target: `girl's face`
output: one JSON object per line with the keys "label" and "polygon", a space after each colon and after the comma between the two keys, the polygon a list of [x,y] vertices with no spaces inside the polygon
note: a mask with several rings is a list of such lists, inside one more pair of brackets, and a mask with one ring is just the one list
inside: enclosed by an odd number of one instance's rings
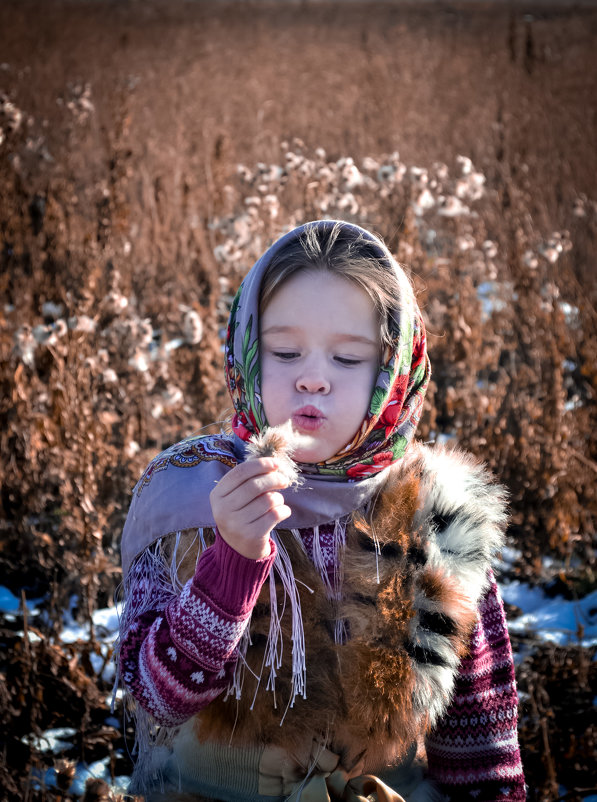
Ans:
{"label": "girl's face", "polygon": [[375,308],[367,293],[351,281],[329,272],[306,270],[294,274],[276,291],[261,317],[261,386],[263,407],[270,427],[290,420],[300,442],[293,456],[297,461],[314,463],[323,461],[335,455],[352,440],[365,418],[379,369],[380,353],[380,328]]}

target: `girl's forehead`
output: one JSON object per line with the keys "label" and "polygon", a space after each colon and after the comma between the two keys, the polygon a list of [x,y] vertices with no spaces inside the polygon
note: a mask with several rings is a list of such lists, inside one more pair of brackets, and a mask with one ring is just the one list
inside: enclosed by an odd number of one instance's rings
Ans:
{"label": "girl's forehead", "polygon": [[295,273],[278,288],[265,308],[261,320],[261,328],[263,334],[276,333],[291,327],[301,327],[333,332],[333,330],[347,332],[354,331],[361,336],[370,339],[378,340],[380,327],[377,313],[374,303],[366,291],[356,283],[342,276],[326,271],[305,270]]}
{"label": "girl's forehead", "polygon": [[366,291],[354,281],[337,273],[327,270],[319,270],[311,268],[305,268],[294,273],[280,284],[276,289],[266,307],[267,310],[280,296],[287,305],[292,299],[317,298],[327,304],[350,303],[358,297],[366,299],[369,304],[374,305]]}

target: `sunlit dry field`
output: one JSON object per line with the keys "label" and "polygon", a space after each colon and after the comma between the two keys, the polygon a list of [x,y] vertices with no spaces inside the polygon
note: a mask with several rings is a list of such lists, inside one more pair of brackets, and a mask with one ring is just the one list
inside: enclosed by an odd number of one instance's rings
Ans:
{"label": "sunlit dry field", "polygon": [[[503,580],[519,579],[565,600],[586,599],[597,589],[595,524],[597,508],[597,262],[597,76],[595,65],[597,9],[561,5],[408,3],[37,2],[5,0],[0,6],[0,414],[1,463],[0,563],[6,603],[0,615],[1,800],[106,799],[105,780],[72,783],[82,761],[122,778],[130,769],[119,704],[111,717],[108,701],[112,680],[109,613],[120,578],[118,543],[132,485],[147,461],[166,445],[228,415],[220,343],[231,297],[248,266],[275,237],[292,225],[321,216],[347,218],[379,232],[412,274],[426,319],[434,374],[420,437],[457,441],[488,462],[512,494],[508,559],[501,568]],[[531,800],[580,800],[597,791],[596,641],[584,637],[589,621],[581,620],[569,640],[549,644],[530,632],[513,632],[521,690],[520,735]]]}

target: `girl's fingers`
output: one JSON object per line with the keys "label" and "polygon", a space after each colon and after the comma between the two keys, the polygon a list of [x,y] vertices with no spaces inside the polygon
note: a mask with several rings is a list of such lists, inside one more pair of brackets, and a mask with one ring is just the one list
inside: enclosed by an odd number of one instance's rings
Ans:
{"label": "girl's fingers", "polygon": [[259,559],[270,555],[269,536],[273,528],[291,515],[291,509],[285,505],[280,505],[266,512],[250,524],[244,524],[240,536],[237,531],[226,532],[219,529],[221,536],[228,544],[242,555],[251,559]]}
{"label": "girl's fingers", "polygon": [[224,497],[234,492],[246,482],[251,480],[259,476],[267,475],[273,472],[278,472],[279,465],[278,461],[273,458],[261,458],[241,463],[235,467],[221,478],[217,486],[222,497]]}
{"label": "girl's fingers", "polygon": [[267,473],[254,476],[237,485],[233,491],[222,493],[218,485],[212,492],[211,497],[212,503],[225,505],[228,511],[237,511],[242,509],[260,495],[273,491],[285,489],[288,485],[288,477],[276,469]]}
{"label": "girl's fingers", "polygon": [[282,494],[275,492],[269,492],[258,497],[240,511],[232,512],[228,511],[218,519],[218,515],[214,516],[221,534],[227,534],[230,540],[245,539],[252,539],[256,537],[263,537],[268,534],[271,529],[291,514],[291,510],[285,503]]}
{"label": "girl's fingers", "polygon": [[210,501],[215,522],[223,538],[232,546],[248,557],[262,550],[257,541],[266,541],[271,529],[291,515],[291,510],[285,503],[282,493],[278,492],[288,486],[288,476],[280,471],[278,461],[272,458],[260,458],[260,459],[238,465],[223,477],[210,494]]}
{"label": "girl's fingers", "polygon": [[280,493],[274,492],[270,492],[259,496],[241,509],[236,511],[226,510],[218,522],[217,517],[219,516],[215,515],[220,530],[223,526],[229,531],[243,534],[247,529],[264,515],[273,510],[284,505],[284,498]]}
{"label": "girl's fingers", "polygon": [[284,505],[284,497],[279,492],[269,492],[259,496],[244,507],[240,513],[246,525],[250,525],[260,518],[268,512]]}
{"label": "girl's fingers", "polygon": [[292,512],[290,508],[284,504],[268,511],[252,523],[245,528],[245,533],[248,538],[258,538],[269,533],[284,520],[290,516]]}

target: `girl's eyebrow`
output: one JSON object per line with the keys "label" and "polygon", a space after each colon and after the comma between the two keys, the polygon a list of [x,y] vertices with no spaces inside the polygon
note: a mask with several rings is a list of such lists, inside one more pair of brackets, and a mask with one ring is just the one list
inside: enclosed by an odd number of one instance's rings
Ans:
{"label": "girl's eyebrow", "polygon": [[[378,346],[378,342],[368,337],[351,333],[338,333],[333,335],[332,339],[339,342],[353,341],[362,343],[367,345]],[[276,325],[263,330],[262,335],[299,332],[301,328],[292,326]]]}

